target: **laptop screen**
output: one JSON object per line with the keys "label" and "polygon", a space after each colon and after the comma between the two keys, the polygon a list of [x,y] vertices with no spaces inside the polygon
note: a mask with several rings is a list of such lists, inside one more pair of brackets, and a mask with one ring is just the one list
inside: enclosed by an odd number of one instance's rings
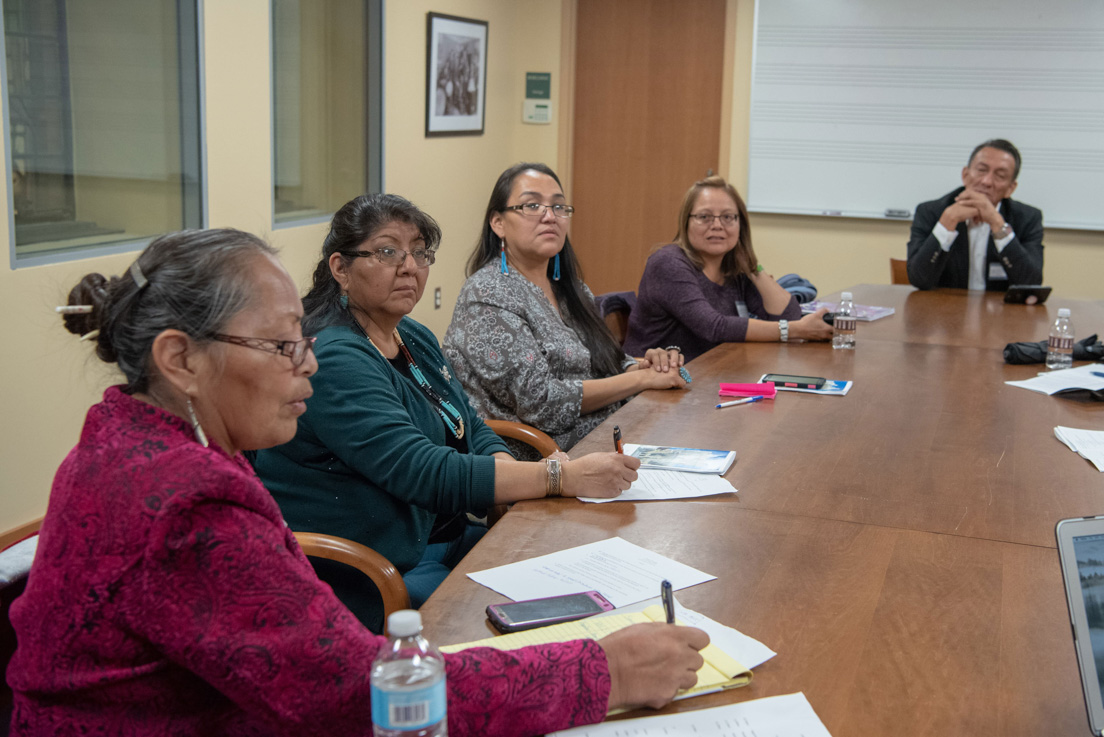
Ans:
{"label": "laptop screen", "polygon": [[1097,685],[1101,692],[1102,701],[1104,701],[1104,534],[1073,537],[1073,544],[1088,628],[1088,632],[1097,678]]}

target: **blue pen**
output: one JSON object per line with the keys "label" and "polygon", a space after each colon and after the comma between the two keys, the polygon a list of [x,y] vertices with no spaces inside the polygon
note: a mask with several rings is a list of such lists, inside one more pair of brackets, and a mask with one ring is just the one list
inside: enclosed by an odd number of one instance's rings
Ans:
{"label": "blue pen", "polygon": [[667,624],[674,624],[675,620],[675,611],[672,585],[669,580],[663,580],[661,584],[661,597],[666,617]]}
{"label": "blue pen", "polygon": [[1104,372],[1092,371],[1091,374],[1098,377],[1104,378]]}
{"label": "blue pen", "polygon": [[762,395],[758,395],[744,399],[721,403],[716,405],[716,408],[721,408],[741,405],[760,401],[764,398]]}

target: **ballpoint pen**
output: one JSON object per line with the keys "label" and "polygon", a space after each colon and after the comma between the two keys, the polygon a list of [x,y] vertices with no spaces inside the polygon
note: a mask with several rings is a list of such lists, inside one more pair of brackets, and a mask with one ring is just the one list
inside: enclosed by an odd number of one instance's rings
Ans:
{"label": "ballpoint pen", "polygon": [[715,408],[721,408],[734,406],[757,402],[762,400],[764,396],[754,396],[743,399],[717,404]]}
{"label": "ballpoint pen", "polygon": [[1104,378],[1104,372],[1093,371],[1089,372],[1094,376]]}
{"label": "ballpoint pen", "polygon": [[624,453],[622,439],[622,435],[619,426],[615,426],[613,432],[613,437],[615,445],[615,449],[617,453]]}
{"label": "ballpoint pen", "polygon": [[675,611],[672,585],[669,580],[663,580],[661,584],[661,597],[666,617],[667,624],[674,624],[675,620]]}

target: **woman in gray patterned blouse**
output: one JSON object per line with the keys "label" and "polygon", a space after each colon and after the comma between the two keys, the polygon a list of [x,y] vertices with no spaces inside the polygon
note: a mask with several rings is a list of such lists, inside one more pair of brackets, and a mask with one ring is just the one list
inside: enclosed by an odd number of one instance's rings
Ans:
{"label": "woman in gray patterned blouse", "polygon": [[[479,243],[468,264],[468,279],[462,289],[444,343],[445,352],[474,407],[483,417],[520,421],[550,434],[564,451],[569,449],[635,394],[646,389],[685,388],[678,370],[684,361],[677,347],[648,349],[640,362],[624,354],[597,311],[592,294],[583,282],[566,228],[573,210],[567,203],[557,175],[544,164],[520,163],[503,172],[492,191]],[[511,448],[522,458],[535,458],[535,451],[514,443]]]}

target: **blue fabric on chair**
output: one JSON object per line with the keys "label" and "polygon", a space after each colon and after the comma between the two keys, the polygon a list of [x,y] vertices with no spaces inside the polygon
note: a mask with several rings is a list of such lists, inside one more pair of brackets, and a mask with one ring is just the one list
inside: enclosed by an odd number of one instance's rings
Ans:
{"label": "blue fabric on chair", "polygon": [[814,301],[817,295],[817,288],[809,281],[796,274],[791,273],[783,276],[777,280],[778,284],[795,296],[798,302],[803,304]]}

